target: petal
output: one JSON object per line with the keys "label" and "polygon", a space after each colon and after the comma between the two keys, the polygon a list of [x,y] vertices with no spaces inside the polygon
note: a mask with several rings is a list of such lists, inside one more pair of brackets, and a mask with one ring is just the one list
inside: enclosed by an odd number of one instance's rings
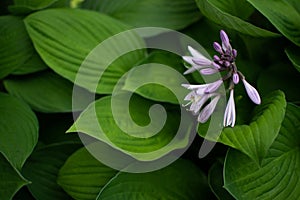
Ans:
{"label": "petal", "polygon": [[219,72],[217,69],[213,68],[203,68],[205,69],[201,69],[200,72],[201,74],[206,75],[211,75],[216,73]]}
{"label": "petal", "polygon": [[197,109],[194,110],[194,114],[198,113],[199,111],[211,96],[212,95],[204,95],[199,99],[201,100],[197,101]]}
{"label": "petal", "polygon": [[192,59],[194,58],[191,56],[182,56],[183,60],[192,65],[194,65],[194,63]]}
{"label": "petal", "polygon": [[207,58],[202,54],[201,53],[190,46],[188,46],[188,49],[191,54],[194,58],[198,58],[209,59]]}
{"label": "petal", "polygon": [[208,84],[207,89],[206,87],[205,93],[211,93],[216,91],[220,86],[223,82],[223,80],[221,79],[218,80],[212,83]]}
{"label": "petal", "polygon": [[188,93],[184,99],[186,101],[191,101],[193,96],[197,96],[196,95],[195,91],[192,91]]}
{"label": "petal", "polygon": [[194,58],[193,61],[195,64],[202,66],[208,66],[212,65],[212,61],[206,58]]}
{"label": "petal", "polygon": [[256,104],[260,104],[261,102],[260,96],[256,89],[252,86],[244,79],[242,79],[243,82],[247,93],[250,99]]}
{"label": "petal", "polygon": [[204,108],[200,113],[198,117],[198,121],[202,123],[205,123],[211,115],[213,112],[220,98],[220,95],[217,96],[205,107]]}
{"label": "petal", "polygon": [[226,127],[227,126],[232,125],[230,126],[234,127],[236,119],[235,105],[234,98],[234,94],[233,90],[234,89],[230,90],[230,95],[226,108],[224,115],[223,125]]}

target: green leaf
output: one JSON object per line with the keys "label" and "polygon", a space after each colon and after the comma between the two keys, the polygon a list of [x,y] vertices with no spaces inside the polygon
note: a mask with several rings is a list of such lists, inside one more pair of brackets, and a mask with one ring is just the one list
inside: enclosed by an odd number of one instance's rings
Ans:
{"label": "green leaf", "polygon": [[[217,141],[234,148],[239,150],[247,155],[252,159],[259,165],[277,136],[284,116],[286,105],[285,97],[283,92],[279,91],[275,91],[270,94],[262,99],[262,104],[256,107],[254,111],[254,116],[251,121],[249,125],[237,125],[232,128],[230,127],[224,128],[219,138],[212,137],[206,138],[213,141]],[[200,133],[201,135],[204,133]]]}
{"label": "green leaf", "polygon": [[125,0],[121,1],[117,0],[85,0],[83,4],[82,3],[82,8],[94,10],[107,14],[127,24],[129,24],[135,27],[161,27],[178,30],[183,28],[191,24],[199,19],[201,15],[199,11],[197,10],[195,2],[192,0],[175,0],[171,1],[167,0]]}
{"label": "green leaf", "polygon": [[43,61],[37,53],[36,51],[33,51],[33,53],[30,57],[22,66],[18,68],[10,74],[17,75],[23,75],[32,73],[41,71],[47,69],[48,67]]}
{"label": "green leaf", "polygon": [[[144,50],[133,51],[144,47],[144,44],[138,36],[131,31],[114,37],[110,37],[116,34],[129,29],[129,27],[114,19],[103,14],[90,11],[73,9],[50,9],[37,12],[28,16],[25,20],[26,27],[38,52],[47,65],[57,73],[67,79],[93,92],[102,93],[111,93],[115,85],[120,78],[140,60],[145,57]],[[103,44],[96,46],[108,38],[110,39]],[[91,53],[85,62],[84,61],[89,53]]]}
{"label": "green leaf", "polygon": [[37,111],[49,113],[58,112],[67,112],[83,110],[90,102],[88,98],[86,98],[90,93],[84,89],[78,88],[76,98],[76,107],[72,106],[72,100],[73,84],[67,80],[52,72],[48,71],[45,71],[40,73],[14,78],[4,80],[5,87],[9,93],[15,96],[20,98],[30,105],[33,109]]}
{"label": "green leaf", "polygon": [[59,175],[57,181],[60,186],[70,195],[77,200],[91,200],[95,199],[103,186],[112,178],[119,172],[113,169],[112,169],[101,163],[88,152],[85,148],[81,148],[70,156],[60,170]]}
{"label": "green leaf", "polygon": [[0,151],[0,181],[0,199],[3,200],[10,200],[16,193],[19,189],[25,185],[29,184],[29,183],[10,163]]}
{"label": "green leaf", "polygon": [[[170,53],[164,52],[158,51],[160,52],[153,52],[145,61],[141,63],[139,67],[133,68],[126,77],[125,83],[122,89],[134,92],[146,98],[157,101],[177,104],[182,102],[187,93],[187,90],[181,86],[181,84],[187,82],[182,74],[185,70],[182,64],[182,58],[174,55]],[[145,83],[149,83],[145,85]]]}
{"label": "green leaf", "polygon": [[215,195],[219,200],[234,200],[234,198],[227,192],[223,186],[224,186],[223,175],[223,165],[220,161],[216,161],[209,170],[208,175],[208,182],[211,189]]}
{"label": "green leaf", "polygon": [[258,88],[262,95],[265,95],[275,90],[281,89],[279,90],[281,90],[285,93],[287,101],[293,102],[296,103],[300,102],[300,95],[298,91],[299,91],[300,84],[298,80],[300,79],[300,75],[293,67],[293,66],[287,63],[278,63],[278,64],[271,66],[270,67],[270,68],[266,70],[261,72],[258,78],[257,84]]}
{"label": "green leaf", "polygon": [[287,1],[283,0],[271,0],[273,1],[265,0],[248,0],[251,4],[269,20],[281,33],[291,41],[297,45],[300,46],[300,23],[299,25],[300,17],[300,13],[298,13],[296,9]]}
{"label": "green leaf", "polygon": [[[234,14],[244,13],[242,12],[244,11],[234,11],[238,9],[239,8],[233,5],[237,4],[240,4],[240,0],[234,4],[233,4],[229,1],[211,0],[196,0],[198,6],[200,10],[203,14],[205,16],[214,22],[223,26],[229,29],[232,29],[238,32],[255,37],[277,37],[280,35],[279,34],[260,28],[249,23],[239,18],[240,16],[231,15]],[[249,5],[248,6],[246,1],[242,1],[243,8],[243,10],[245,6],[246,13],[248,15],[243,16],[245,14],[242,14],[242,17],[249,15],[248,13]],[[227,12],[231,10],[231,14]]]}
{"label": "green leaf", "polygon": [[32,55],[33,49],[31,42],[22,20],[20,17],[12,16],[0,16],[0,52],[1,56],[0,65],[0,79],[6,76],[24,64],[30,57]]}
{"label": "green leaf", "polygon": [[68,1],[66,0],[14,0],[14,5],[9,6],[8,8],[11,13],[18,15],[23,15],[28,14],[34,11],[44,9],[50,7],[61,7],[66,6]]}
{"label": "green leaf", "polygon": [[1,112],[0,117],[0,150],[14,167],[15,167],[19,170],[21,169],[25,161],[31,153],[37,142],[38,138],[38,123],[37,119],[35,115],[31,110],[28,105],[19,100],[4,93],[0,93],[0,108]]}
{"label": "green leaf", "polygon": [[192,163],[189,161],[180,159],[167,167],[154,172],[144,173],[129,173],[121,172],[106,185],[101,191],[97,199],[106,200],[106,199],[113,200],[141,200],[139,199],[147,200],[158,199],[173,200],[191,200],[208,199],[208,190],[206,177],[202,171]]}
{"label": "green leaf", "polygon": [[56,182],[59,170],[63,165],[68,157],[77,149],[81,146],[80,144],[70,143],[61,143],[49,145],[35,150],[27,161],[22,170],[25,177],[29,179],[32,183],[28,187],[33,196],[38,200],[64,200],[71,199],[62,189]]}
{"label": "green leaf", "polygon": [[[68,132],[81,132],[93,137],[110,145],[122,152],[129,155],[138,160],[147,161],[155,160],[162,157],[168,153],[174,150],[183,148],[187,146],[191,132],[192,120],[185,112],[182,112],[185,121],[180,121],[180,116],[177,109],[165,107],[165,111],[161,110],[157,107],[153,107],[154,102],[144,99],[136,95],[132,96],[128,104],[127,105],[128,94],[120,94],[115,96],[102,98],[91,104],[79,117]],[[176,139],[177,133],[180,130],[184,130],[184,135]],[[112,107],[114,111],[114,116],[112,113]],[[181,129],[179,129],[179,124],[181,125]]]}
{"label": "green leaf", "polygon": [[299,47],[295,48],[297,47],[288,47],[285,51],[285,52],[287,55],[289,59],[293,64],[296,69],[300,72],[300,55],[299,51],[300,51]]}
{"label": "green leaf", "polygon": [[229,151],[226,158],[224,175],[225,179],[225,188],[238,199],[242,200],[255,199],[299,199],[300,193],[300,182],[299,175],[300,153],[299,149],[300,133],[299,127],[300,121],[300,108],[292,104],[288,104],[284,121],[283,122],[278,136],[270,148],[266,157],[262,161],[261,167],[259,167],[245,155],[237,151],[233,150]]}

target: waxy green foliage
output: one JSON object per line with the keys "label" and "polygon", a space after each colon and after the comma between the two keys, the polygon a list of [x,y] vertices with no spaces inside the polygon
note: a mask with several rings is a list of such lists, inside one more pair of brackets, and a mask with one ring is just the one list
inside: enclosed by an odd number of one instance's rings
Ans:
{"label": "waxy green foliage", "polygon": [[[32,0],[1,0],[0,6],[0,200],[7,200],[68,200],[115,200],[164,199],[168,200],[231,199],[245,200],[252,199],[299,199],[300,194],[299,171],[300,94],[299,89],[300,53],[300,2],[295,0],[121,0]],[[220,135],[205,134],[210,122],[199,125],[199,134],[196,134],[194,117],[181,106],[188,91],[180,85],[187,82],[191,84],[203,84],[204,80],[198,72],[183,77],[186,66],[181,57],[170,52],[145,48],[152,43],[159,43],[178,50],[177,54],[188,56],[187,39],[175,38],[175,43],[163,28],[159,31],[139,32],[136,28],[150,26],[168,28],[188,35],[210,53],[214,51],[211,43],[218,41],[220,29],[228,33],[232,45],[237,51],[236,64],[246,78],[259,92],[263,103],[257,106],[249,100],[241,83],[235,86],[235,99],[237,119],[235,127],[222,127],[223,115],[215,128],[220,130]],[[178,160],[162,169],[145,173],[130,173],[113,168],[83,147],[77,133],[88,142],[88,149],[99,143],[133,159],[146,163],[157,161],[178,151],[189,148]],[[201,160],[198,156],[203,137],[211,141],[204,144],[215,145],[211,153]],[[179,126],[184,134],[176,136]],[[108,153],[107,157],[116,155]],[[217,112],[224,108],[218,107]]]}

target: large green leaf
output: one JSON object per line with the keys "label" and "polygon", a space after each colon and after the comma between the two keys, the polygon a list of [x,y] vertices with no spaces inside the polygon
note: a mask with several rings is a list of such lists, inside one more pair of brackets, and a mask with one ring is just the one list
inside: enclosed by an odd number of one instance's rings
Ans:
{"label": "large green leaf", "polygon": [[68,0],[14,0],[14,5],[12,5],[8,7],[9,11],[13,13],[14,14],[20,15],[24,15],[32,12],[38,10],[44,9],[50,7],[63,7],[67,6]]}
{"label": "large green leaf", "polygon": [[199,134],[210,140],[217,141],[241,151],[247,155],[252,159],[258,164],[260,164],[262,159],[263,159],[272,143],[273,143],[278,134],[284,116],[286,105],[285,97],[283,92],[279,91],[275,91],[262,99],[262,104],[256,107],[254,114],[249,125],[237,125],[232,128],[230,127],[224,128],[220,136],[219,137],[214,135],[210,136],[204,136],[205,133],[201,132]]}
{"label": "large green leaf", "polygon": [[154,172],[144,173],[120,173],[105,186],[101,191],[97,199],[100,200],[141,200],[139,199],[148,200],[158,199],[171,200],[190,200],[209,199],[208,194],[207,180],[203,172],[199,168],[189,161],[181,159],[167,167]]}
{"label": "large green leaf", "polygon": [[[183,76],[182,73],[186,70],[182,64],[182,58],[170,53],[158,51],[159,52],[154,52],[138,67],[133,68],[126,77],[125,83],[123,89],[131,91],[136,93],[146,98],[157,101],[172,103],[182,103],[182,101],[187,94],[187,90],[180,85],[186,82],[186,80]],[[148,83],[145,85],[143,84]]]}
{"label": "large green leaf", "polygon": [[3,200],[11,200],[12,198],[19,189],[25,185],[30,183],[9,163],[9,162],[1,152],[0,153],[0,181],[0,199]]}
{"label": "large green leaf", "polygon": [[[123,74],[131,68],[140,60],[144,57],[144,51],[134,51],[135,50],[144,47],[143,43],[137,35],[132,32],[127,32],[114,37],[95,48],[99,44],[103,41],[116,34],[129,29],[129,27],[118,21],[105,15],[91,11],[72,9],[50,9],[37,12],[28,16],[25,20],[26,27],[38,52],[47,65],[60,75],[73,82],[93,92],[104,93],[111,93],[114,86]],[[91,53],[85,62],[83,62],[89,53]],[[127,53],[131,51],[135,52]],[[128,54],[121,56],[126,53]]]}
{"label": "large green leaf", "polygon": [[67,80],[52,72],[48,71],[43,72],[34,74],[15,78],[7,79],[4,82],[5,87],[8,91],[11,94],[22,99],[26,102],[35,110],[42,112],[50,113],[55,112],[68,112],[82,110],[87,107],[90,102],[88,98],[86,98],[90,93],[84,89],[80,88],[77,89],[76,102],[76,107],[72,106],[72,100],[73,84]]}
{"label": "large green leaf", "polygon": [[[236,0],[234,4],[232,2],[233,0],[229,1],[213,0],[196,0],[198,6],[201,12],[208,18],[214,22],[223,26],[227,28],[235,30],[241,33],[255,37],[276,37],[280,35],[270,31],[260,28],[249,23],[238,17],[246,18],[244,16],[248,16],[251,11],[247,2],[244,0],[242,2]],[[240,14],[236,16],[232,14]],[[238,4],[239,6],[234,6]],[[241,7],[240,5],[245,5]],[[227,12],[232,11],[229,13]]]}
{"label": "large green leaf", "polygon": [[285,52],[290,60],[293,64],[296,69],[300,72],[300,49],[299,47],[295,48],[297,47],[290,47],[286,49]]}
{"label": "large green leaf", "polygon": [[283,35],[293,42],[299,46],[300,46],[300,23],[299,25],[300,17],[300,13],[298,13],[296,9],[287,1],[283,0],[271,0],[273,1],[265,0],[248,0],[251,4],[269,20]]}
{"label": "large green leaf", "polygon": [[71,199],[62,189],[56,182],[59,170],[63,165],[68,157],[77,149],[81,146],[80,144],[70,143],[61,143],[45,146],[35,150],[29,158],[24,166],[22,170],[24,176],[32,182],[28,187],[33,196],[38,200],[64,200]]}
{"label": "large green leaf", "polygon": [[33,52],[33,47],[23,22],[20,17],[12,16],[0,16],[0,52],[1,56],[0,63],[0,79],[6,76],[21,66],[29,59]]}
{"label": "large green leaf", "polygon": [[200,18],[201,13],[197,10],[195,2],[192,0],[172,0],[174,1],[166,0],[125,0],[121,1],[117,0],[85,0],[81,7],[88,9],[96,10],[100,12],[106,13],[111,16],[135,27],[161,27],[173,29],[181,29],[196,21]]}
{"label": "large green leaf", "polygon": [[37,142],[38,138],[38,122],[36,117],[27,104],[15,98],[3,93],[0,93],[0,111],[1,109],[0,118],[0,150],[5,156],[13,166],[20,170],[28,156],[30,155]]}
{"label": "large green leaf", "polygon": [[290,104],[287,107],[285,118],[283,122],[278,136],[270,148],[266,157],[262,161],[261,167],[259,167],[245,155],[235,150],[230,150],[227,155],[226,159],[224,172],[225,182],[225,188],[238,199],[242,200],[255,199],[299,199],[300,193],[300,181],[299,177],[300,171],[299,164],[300,166],[300,153],[299,148],[300,134],[300,108],[294,105]]}
{"label": "large green leaf", "polygon": [[153,107],[154,102],[144,99],[136,95],[133,95],[128,105],[126,102],[128,98],[127,94],[120,94],[115,96],[102,98],[91,104],[79,117],[68,132],[81,132],[86,134],[106,143],[119,150],[139,160],[146,161],[155,160],[162,157],[173,150],[178,149],[185,148],[188,144],[192,126],[192,119],[187,116],[185,112],[182,112],[183,120],[181,120],[177,109],[165,107],[168,110],[159,110],[158,107]]}
{"label": "large green leaf", "polygon": [[97,196],[103,186],[107,184],[107,182],[119,172],[110,168],[101,163],[88,152],[85,148],[81,148],[69,157],[63,166],[60,170],[57,182],[67,193],[77,200],[94,200]]}

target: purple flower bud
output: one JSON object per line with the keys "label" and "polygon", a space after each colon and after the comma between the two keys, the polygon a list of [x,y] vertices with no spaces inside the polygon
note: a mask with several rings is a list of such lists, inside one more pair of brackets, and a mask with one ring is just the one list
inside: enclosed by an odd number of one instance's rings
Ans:
{"label": "purple flower bud", "polygon": [[233,49],[232,52],[233,57],[236,58],[237,56],[237,50],[235,49]]}
{"label": "purple flower bud", "polygon": [[213,56],[214,61],[220,61],[220,58],[216,55]]}
{"label": "purple flower bud", "polygon": [[229,39],[227,35],[224,30],[221,30],[220,32],[220,36],[222,43],[223,48],[224,50],[231,49],[231,47]]}
{"label": "purple flower bud", "polygon": [[208,84],[208,85],[205,90],[204,92],[207,93],[211,93],[216,91],[220,86],[223,82],[223,80],[221,79],[218,80],[212,83]]}
{"label": "purple flower bud", "polygon": [[218,70],[214,68],[203,68],[205,69],[201,69],[200,72],[201,74],[206,75],[211,75],[218,72]]}
{"label": "purple flower bud", "polygon": [[208,59],[204,58],[194,58],[193,61],[195,64],[203,66],[208,66],[212,65],[212,61]]}
{"label": "purple flower bud", "polygon": [[247,93],[250,99],[256,104],[260,104],[261,102],[261,100],[259,94],[256,89],[252,86],[244,79],[242,79],[243,82]]}
{"label": "purple flower bud", "polygon": [[239,82],[239,77],[238,73],[233,73],[232,79],[234,84],[238,84]]}
{"label": "purple flower bud", "polygon": [[222,48],[220,44],[216,42],[214,42],[213,45],[214,49],[219,53],[222,54],[223,52]]}
{"label": "purple flower bud", "polygon": [[224,65],[227,67],[228,67],[232,64],[228,61],[225,61]]}
{"label": "purple flower bud", "polygon": [[198,121],[202,123],[205,123],[212,114],[215,109],[216,106],[220,98],[220,95],[217,95],[208,105],[204,107],[202,111],[200,112],[198,117]]}

